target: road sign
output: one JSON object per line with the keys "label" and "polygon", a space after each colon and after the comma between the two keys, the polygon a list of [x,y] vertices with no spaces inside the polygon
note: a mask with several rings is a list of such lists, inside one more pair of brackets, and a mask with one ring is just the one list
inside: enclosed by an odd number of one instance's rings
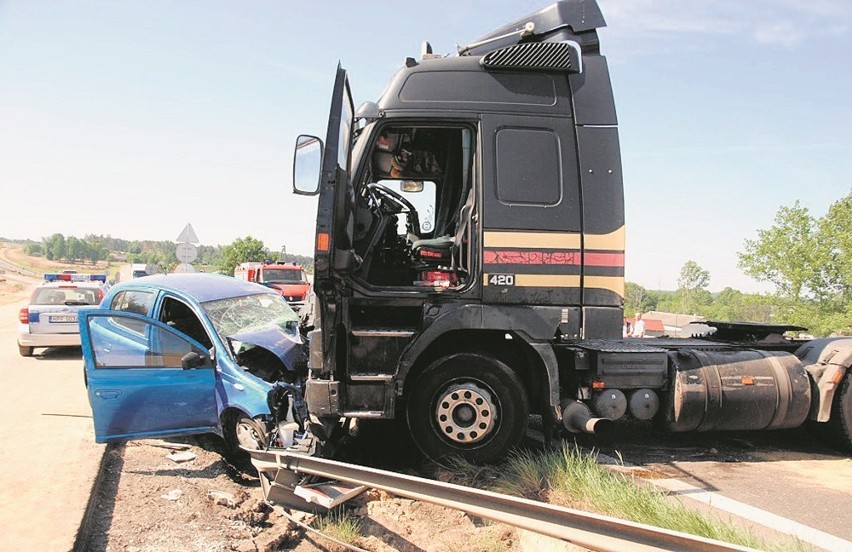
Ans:
{"label": "road sign", "polygon": [[175,273],[192,273],[196,272],[195,268],[190,264],[184,263],[180,263],[174,270]]}
{"label": "road sign", "polygon": [[197,259],[198,255],[197,248],[190,243],[178,243],[176,250],[176,256],[178,260],[182,263],[191,263]]}
{"label": "road sign", "polygon": [[176,240],[176,242],[181,243],[181,242],[188,243],[200,243],[200,242],[191,225],[188,223],[184,229],[180,234]]}

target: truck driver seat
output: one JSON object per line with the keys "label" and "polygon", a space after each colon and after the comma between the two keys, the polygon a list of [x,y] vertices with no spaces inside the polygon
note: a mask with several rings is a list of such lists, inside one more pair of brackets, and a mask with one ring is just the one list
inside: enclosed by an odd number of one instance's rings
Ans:
{"label": "truck driver seat", "polygon": [[414,284],[421,286],[432,286],[439,282],[447,282],[451,285],[456,285],[461,272],[466,272],[457,259],[466,230],[469,224],[475,198],[474,189],[471,185],[466,201],[460,211],[454,236],[446,235],[434,238],[414,241],[411,246],[415,267],[419,272],[418,280]]}

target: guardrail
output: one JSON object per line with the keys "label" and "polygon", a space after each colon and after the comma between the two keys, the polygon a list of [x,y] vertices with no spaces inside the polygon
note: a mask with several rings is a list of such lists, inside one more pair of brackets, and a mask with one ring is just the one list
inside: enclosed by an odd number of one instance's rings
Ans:
{"label": "guardrail", "polygon": [[0,260],[0,268],[20,275],[32,277],[37,278],[41,278],[41,274],[37,273],[31,271],[12,264],[2,260]]}
{"label": "guardrail", "polygon": [[520,498],[402,474],[279,450],[250,450],[252,462],[259,472],[265,496],[268,500],[271,490],[282,491],[293,478],[292,473],[304,473],[353,483],[383,490],[396,495],[456,509],[475,516],[506,524],[573,543],[591,550],[604,552],[637,551],[699,551],[710,552],[733,551],[748,551],[753,549],[664,529]]}

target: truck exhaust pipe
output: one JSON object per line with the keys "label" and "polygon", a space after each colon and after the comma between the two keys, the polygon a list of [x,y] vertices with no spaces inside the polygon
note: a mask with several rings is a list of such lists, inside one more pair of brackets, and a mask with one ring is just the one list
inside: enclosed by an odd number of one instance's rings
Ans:
{"label": "truck exhaust pipe", "polygon": [[593,417],[592,412],[586,404],[578,401],[570,401],[563,410],[562,415],[563,424],[566,429],[573,433],[579,433],[583,432],[587,433],[604,434],[609,432],[613,425],[613,421],[605,418],[599,418]]}

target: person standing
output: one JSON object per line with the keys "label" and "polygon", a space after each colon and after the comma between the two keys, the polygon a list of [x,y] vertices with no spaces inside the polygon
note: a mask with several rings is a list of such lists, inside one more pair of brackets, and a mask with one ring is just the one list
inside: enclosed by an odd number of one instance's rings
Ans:
{"label": "person standing", "polygon": [[645,335],[645,323],[642,319],[642,313],[636,313],[635,318],[635,322],[632,329],[631,336],[637,338],[643,338]]}

